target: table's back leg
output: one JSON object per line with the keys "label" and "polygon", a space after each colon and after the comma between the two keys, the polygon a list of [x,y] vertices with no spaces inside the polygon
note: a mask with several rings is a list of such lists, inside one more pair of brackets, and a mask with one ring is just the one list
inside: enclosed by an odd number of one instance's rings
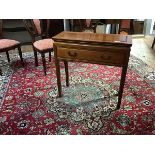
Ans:
{"label": "table's back leg", "polygon": [[66,77],[66,85],[68,88],[69,84],[69,79],[68,66],[68,61],[64,60],[65,69]]}
{"label": "table's back leg", "polygon": [[53,44],[54,55],[55,59],[56,73],[57,80],[58,92],[58,97],[61,97],[62,95],[61,82],[60,68],[59,58],[58,60],[57,55],[57,48],[55,44]]}

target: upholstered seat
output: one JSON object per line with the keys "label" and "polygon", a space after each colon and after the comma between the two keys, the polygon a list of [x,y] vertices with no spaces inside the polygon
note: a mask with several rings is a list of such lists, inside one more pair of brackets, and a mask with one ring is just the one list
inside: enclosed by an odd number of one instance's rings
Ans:
{"label": "upholstered seat", "polygon": [[33,44],[36,49],[40,51],[47,50],[52,50],[53,48],[53,42],[55,42],[51,39],[41,39],[43,40],[39,40],[35,42],[33,43],[35,44]]}
{"label": "upholstered seat", "polygon": [[120,34],[124,35],[128,35],[128,33],[124,31],[121,31]]}
{"label": "upholstered seat", "polygon": [[0,39],[0,50],[8,48],[10,48],[19,44],[21,43],[15,40],[7,39]]}

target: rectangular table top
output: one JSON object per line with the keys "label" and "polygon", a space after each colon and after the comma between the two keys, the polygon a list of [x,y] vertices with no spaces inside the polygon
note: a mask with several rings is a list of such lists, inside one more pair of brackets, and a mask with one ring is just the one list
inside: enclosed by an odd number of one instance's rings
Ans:
{"label": "rectangular table top", "polygon": [[113,34],[103,34],[84,32],[76,32],[64,31],[60,33],[53,37],[52,38],[53,40],[57,42],[61,41],[66,42],[70,42],[81,43],[79,42],[87,43],[91,43],[91,42],[95,43],[104,44],[102,45],[109,43],[115,46],[121,46],[119,45],[124,46],[128,46],[128,47],[132,46],[132,36],[130,35]]}

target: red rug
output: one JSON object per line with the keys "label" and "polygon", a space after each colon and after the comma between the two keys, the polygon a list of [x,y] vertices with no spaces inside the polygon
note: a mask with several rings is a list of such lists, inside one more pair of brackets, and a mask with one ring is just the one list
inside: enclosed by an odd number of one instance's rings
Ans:
{"label": "red rug", "polygon": [[69,62],[70,86],[68,89],[65,85],[65,73],[63,63],[61,63],[61,74],[64,98],[56,98],[57,92],[54,58],[51,63],[47,63],[47,76],[44,76],[43,71],[42,63],[39,59],[39,67],[34,67],[34,58],[32,53],[24,53],[25,67],[21,67],[18,55],[12,55],[13,60],[10,67],[3,55],[0,62],[0,66],[2,66],[3,74],[0,78],[0,134],[9,134],[14,135],[21,134],[25,135],[29,134],[33,135],[40,134],[38,135],[55,134],[53,135],[62,134],[84,134],[88,135],[105,134],[155,134],[155,96],[154,71],[140,60],[131,55],[124,90],[122,102],[120,110],[114,111],[116,105],[117,99],[116,95],[118,90],[120,80],[121,70],[120,68],[100,65],[81,63],[77,63]]}

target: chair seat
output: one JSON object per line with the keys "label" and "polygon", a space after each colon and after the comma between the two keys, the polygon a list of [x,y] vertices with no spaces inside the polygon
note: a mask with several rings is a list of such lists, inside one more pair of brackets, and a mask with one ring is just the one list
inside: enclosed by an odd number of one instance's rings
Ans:
{"label": "chair seat", "polygon": [[121,31],[120,34],[124,35],[128,35],[128,33],[124,31]]}
{"label": "chair seat", "polygon": [[0,39],[0,50],[13,47],[19,44],[21,43],[15,40],[7,39]]}
{"label": "chair seat", "polygon": [[43,40],[39,40],[35,42],[34,41],[34,45],[33,43],[34,47],[40,51],[48,50],[49,48],[49,50],[52,49],[53,49],[53,44],[55,42],[51,39],[41,39]]}

